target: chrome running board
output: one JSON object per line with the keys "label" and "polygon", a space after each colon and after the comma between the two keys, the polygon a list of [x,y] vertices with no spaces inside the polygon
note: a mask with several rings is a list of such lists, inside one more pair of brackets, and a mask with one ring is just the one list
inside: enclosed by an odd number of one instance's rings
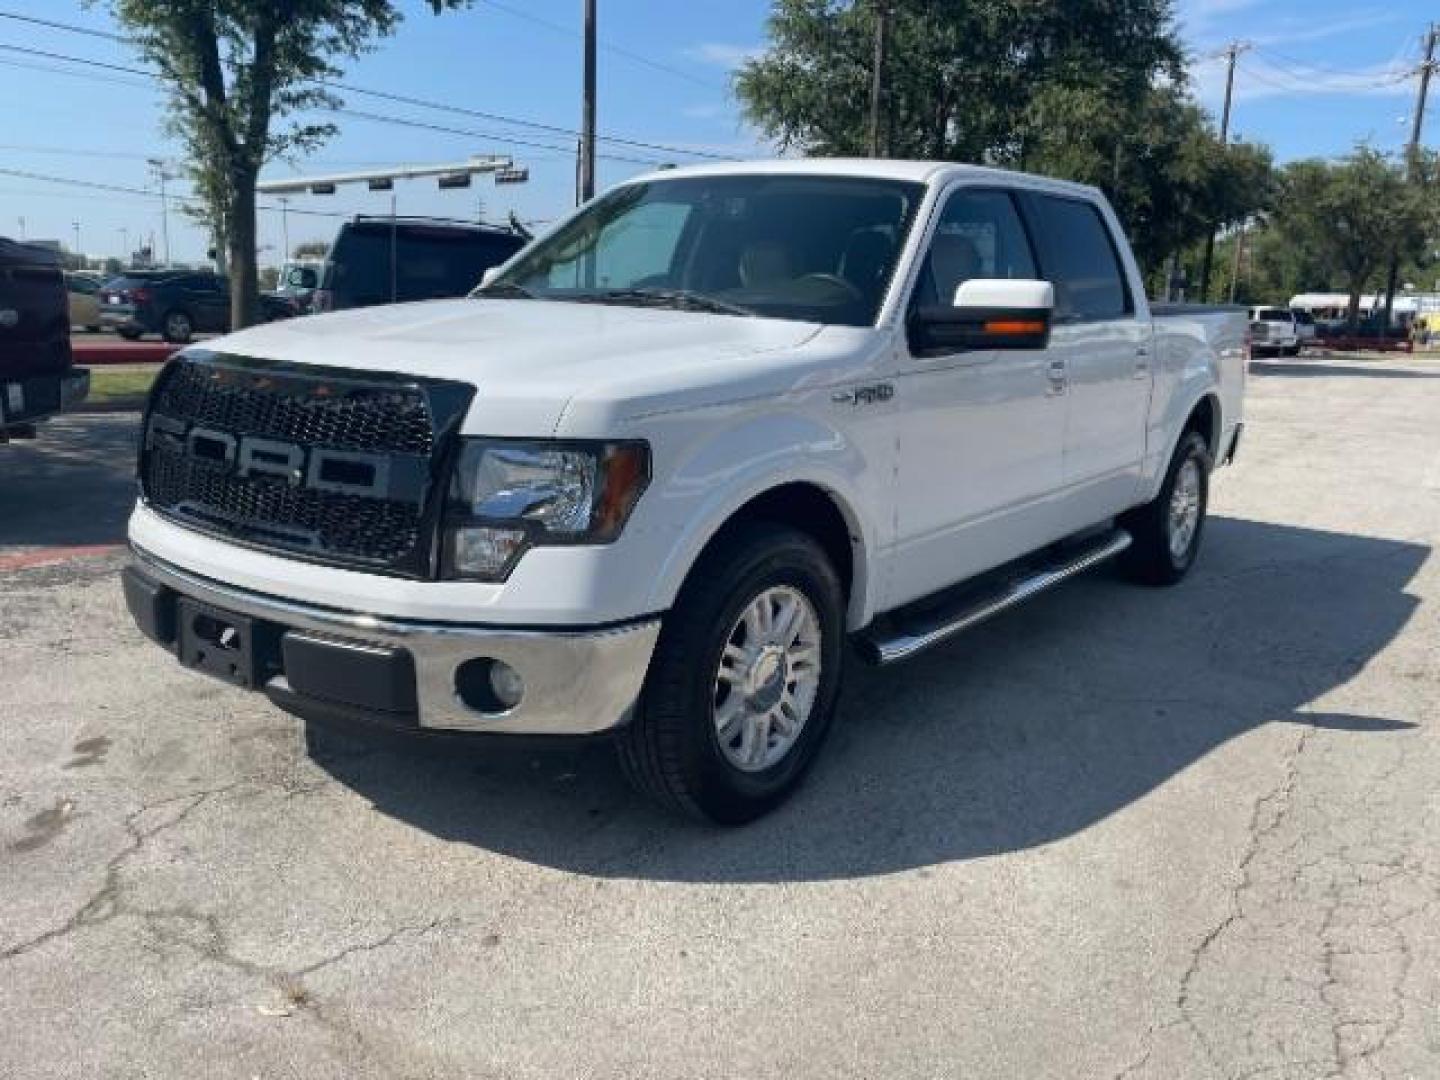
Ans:
{"label": "chrome running board", "polygon": [[856,643],[864,660],[882,666],[905,660],[1011,608],[1121,553],[1132,544],[1132,536],[1120,528],[1087,542],[1054,561],[1026,568],[1022,576],[1012,578],[978,597],[969,595],[957,607],[926,611],[921,614],[898,618],[887,628],[888,632],[867,631],[858,636]]}

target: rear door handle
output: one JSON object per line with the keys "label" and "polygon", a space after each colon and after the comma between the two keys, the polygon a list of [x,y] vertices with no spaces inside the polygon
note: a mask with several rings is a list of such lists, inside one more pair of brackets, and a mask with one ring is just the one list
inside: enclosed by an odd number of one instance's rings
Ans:
{"label": "rear door handle", "polygon": [[1143,378],[1148,376],[1150,369],[1150,351],[1146,346],[1137,347],[1134,372],[1134,378]]}

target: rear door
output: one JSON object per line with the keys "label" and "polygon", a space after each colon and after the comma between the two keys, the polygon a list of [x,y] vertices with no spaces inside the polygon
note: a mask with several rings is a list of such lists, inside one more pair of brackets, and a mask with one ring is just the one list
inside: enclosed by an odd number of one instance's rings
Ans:
{"label": "rear door", "polygon": [[1056,307],[1050,350],[1052,361],[1063,366],[1066,413],[1063,473],[1066,515],[1075,529],[1094,524],[1131,506],[1141,478],[1147,416],[1151,394],[1152,328],[1143,296],[1137,298],[1111,224],[1096,202],[1066,195],[1030,191],[1022,202],[1039,251],[1041,274],[1055,285]]}

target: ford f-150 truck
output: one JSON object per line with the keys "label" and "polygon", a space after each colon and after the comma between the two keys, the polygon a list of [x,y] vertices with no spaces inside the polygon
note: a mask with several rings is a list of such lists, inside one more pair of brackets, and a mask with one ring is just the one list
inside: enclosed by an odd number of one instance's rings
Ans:
{"label": "ford f-150 truck", "polygon": [[1202,541],[1211,468],[1234,455],[1241,431],[1247,321],[1243,309],[1151,308],[1118,220],[1097,190],[1036,177],[952,164],[827,160],[717,166],[659,172],[612,189],[514,256],[467,299],[403,304],[267,325],[184,350],[159,376],[145,416],[125,594],[138,626],[187,665],[253,689],[307,720],[372,722],[405,730],[612,738],[634,783],[669,807],[723,824],[750,820],[784,799],[814,760],[833,718],[848,643],[875,664],[896,663],[1045,588],[1113,556],[1140,583],[1172,585],[1190,570]]}

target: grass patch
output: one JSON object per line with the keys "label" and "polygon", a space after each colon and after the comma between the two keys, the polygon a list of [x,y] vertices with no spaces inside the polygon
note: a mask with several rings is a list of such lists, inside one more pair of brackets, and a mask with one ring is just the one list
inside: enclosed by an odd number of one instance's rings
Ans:
{"label": "grass patch", "polygon": [[138,410],[142,408],[150,388],[162,365],[158,364],[92,366],[89,396],[77,411],[115,411]]}

